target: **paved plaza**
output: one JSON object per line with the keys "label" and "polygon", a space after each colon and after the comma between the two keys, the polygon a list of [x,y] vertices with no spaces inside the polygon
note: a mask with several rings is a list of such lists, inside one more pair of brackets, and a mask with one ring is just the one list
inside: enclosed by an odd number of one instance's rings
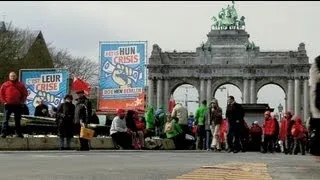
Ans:
{"label": "paved plaza", "polygon": [[289,155],[277,154],[263,154],[252,152],[232,154],[234,153],[214,153],[203,151],[97,151],[83,152],[71,151],[67,152],[51,151],[14,151],[9,152],[0,152],[0,179],[7,180],[111,180],[126,180],[124,179],[137,180],[184,179],[282,179],[286,180],[303,179],[320,179],[320,160],[312,156]]}

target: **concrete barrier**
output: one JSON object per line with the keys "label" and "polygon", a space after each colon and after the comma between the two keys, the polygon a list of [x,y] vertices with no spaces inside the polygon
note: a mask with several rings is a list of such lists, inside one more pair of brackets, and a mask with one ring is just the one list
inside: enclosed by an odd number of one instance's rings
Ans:
{"label": "concrete barrier", "polygon": [[28,150],[29,146],[28,143],[28,139],[26,138],[23,139],[15,137],[8,137],[6,138],[0,138],[0,149],[3,150]]}
{"label": "concrete barrier", "polygon": [[59,138],[55,137],[37,137],[33,138],[25,138],[28,142],[28,150],[54,150],[59,149],[58,142],[59,144]]}
{"label": "concrete barrier", "polygon": [[93,138],[90,143],[91,143],[91,148],[94,149],[114,149],[115,147],[113,143],[112,138],[102,138],[96,137],[98,138]]}
{"label": "concrete barrier", "polygon": [[[8,137],[6,138],[0,138],[0,150],[4,151],[9,150],[55,150],[59,149],[59,138],[57,137],[26,137],[22,139],[21,138],[13,137]],[[111,137],[106,137],[102,138],[100,137],[96,137],[91,140],[91,148],[94,149],[106,150],[115,148]],[[162,139],[157,139],[157,144],[162,144],[162,149],[169,150],[175,149],[175,147],[173,141],[169,139],[161,140]],[[71,142],[71,148],[74,149],[79,149],[80,146],[78,138],[73,138]]]}

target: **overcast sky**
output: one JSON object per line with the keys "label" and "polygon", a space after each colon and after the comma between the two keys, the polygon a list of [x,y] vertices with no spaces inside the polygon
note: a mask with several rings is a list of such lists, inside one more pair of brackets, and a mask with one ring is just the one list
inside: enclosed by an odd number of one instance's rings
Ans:
{"label": "overcast sky", "polygon": [[[30,28],[34,30],[41,30],[47,42],[52,42],[55,47],[69,49],[72,54],[78,56],[86,56],[98,62],[99,52],[99,41],[105,41],[138,40],[148,41],[148,54],[150,54],[152,45],[156,43],[165,51],[180,50],[195,51],[202,41],[206,41],[206,35],[210,30],[212,15],[216,16],[221,9],[226,7],[232,1],[204,2],[87,2],[21,2],[2,2],[0,4],[0,14],[5,16],[6,21],[12,21],[14,25],[24,28]],[[260,51],[271,50],[297,50],[299,43],[304,41],[311,62],[319,54],[320,42],[320,2],[280,2],[276,1],[270,2],[248,2],[250,1],[239,2],[235,1],[235,6],[238,12],[238,15],[246,17],[246,30],[250,35],[250,39],[254,41],[256,45],[260,46]],[[272,96],[272,88],[268,94],[262,96]]]}

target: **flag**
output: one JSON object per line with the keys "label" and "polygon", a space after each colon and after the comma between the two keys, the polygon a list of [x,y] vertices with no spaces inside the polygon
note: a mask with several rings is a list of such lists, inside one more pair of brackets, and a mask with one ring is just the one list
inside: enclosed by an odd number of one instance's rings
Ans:
{"label": "flag", "polygon": [[74,91],[79,91],[83,90],[85,93],[85,94],[89,95],[90,93],[90,87],[89,83],[86,82],[80,79],[81,78],[74,77],[73,80],[72,86],[71,90]]}
{"label": "flag", "polygon": [[176,104],[174,99],[172,94],[169,101],[169,107],[168,105],[169,109],[168,107],[170,113],[172,113],[173,109],[175,105]]}

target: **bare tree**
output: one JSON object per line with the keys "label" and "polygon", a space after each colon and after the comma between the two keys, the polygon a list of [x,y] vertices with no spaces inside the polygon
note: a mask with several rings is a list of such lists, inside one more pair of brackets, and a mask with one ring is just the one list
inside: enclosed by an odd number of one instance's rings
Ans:
{"label": "bare tree", "polygon": [[26,52],[31,45],[32,44],[32,40],[31,40],[34,35],[33,33],[32,35],[31,30],[18,28],[13,26],[11,22],[9,23],[3,23],[1,28],[0,35],[0,82],[4,81],[7,77],[8,71],[17,71],[19,68],[19,61],[23,57],[23,53]]}
{"label": "bare tree", "polygon": [[54,48],[50,47],[49,50],[51,54],[55,68],[67,68],[71,74],[84,80],[89,82],[92,86],[96,86],[97,81],[98,77],[98,72],[99,70],[98,63],[94,62],[89,59],[85,57],[75,57],[70,54],[68,50],[64,49],[57,50]]}

